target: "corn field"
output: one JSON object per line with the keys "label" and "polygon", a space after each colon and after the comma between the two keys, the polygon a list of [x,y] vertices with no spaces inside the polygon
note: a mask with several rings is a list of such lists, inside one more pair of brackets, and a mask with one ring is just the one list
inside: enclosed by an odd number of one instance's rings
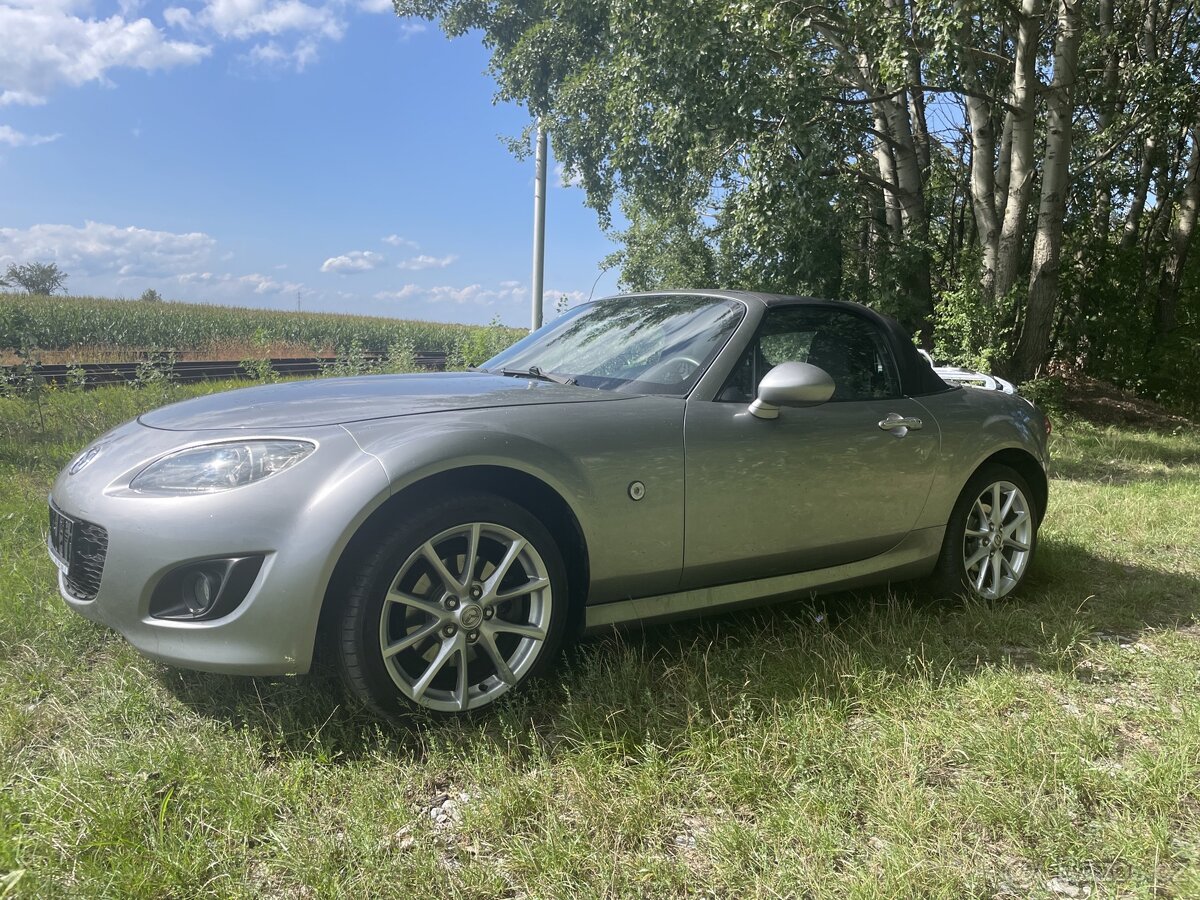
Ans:
{"label": "corn field", "polygon": [[78,347],[126,348],[130,351],[181,351],[204,347],[217,347],[249,341],[263,347],[282,345],[307,347],[314,351],[331,350],[339,354],[355,351],[389,352],[400,346],[413,350],[445,351],[452,359],[470,355],[470,347],[481,342],[509,344],[525,333],[516,329],[325,313],[286,312],[210,305],[120,300],[86,297],[38,297],[0,293],[0,351],[63,351]]}

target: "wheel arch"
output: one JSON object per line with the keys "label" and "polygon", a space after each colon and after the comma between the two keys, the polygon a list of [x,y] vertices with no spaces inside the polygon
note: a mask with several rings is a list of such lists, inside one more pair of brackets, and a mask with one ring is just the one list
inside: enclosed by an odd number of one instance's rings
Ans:
{"label": "wheel arch", "polygon": [[981,461],[971,473],[971,478],[985,466],[991,464],[1000,464],[1013,469],[1025,479],[1033,493],[1037,512],[1037,525],[1045,517],[1049,488],[1046,472],[1035,456],[1025,449],[1011,447],[996,452]]}
{"label": "wheel arch", "polygon": [[582,629],[590,577],[588,550],[584,533],[573,510],[559,492],[537,477],[521,470],[500,465],[470,465],[436,472],[398,490],[377,507],[359,526],[340,554],[324,593],[315,642],[315,656],[323,656],[324,643],[333,632],[332,624],[338,608],[338,598],[355,567],[375,541],[410,505],[457,493],[481,492],[493,494],[521,506],[544,523],[555,539],[567,572],[569,608],[567,635],[578,634]]}

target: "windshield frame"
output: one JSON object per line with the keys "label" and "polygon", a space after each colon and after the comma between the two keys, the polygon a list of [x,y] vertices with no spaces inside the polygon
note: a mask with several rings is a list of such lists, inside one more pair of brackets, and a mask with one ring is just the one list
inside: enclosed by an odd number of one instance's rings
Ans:
{"label": "windshield frame", "polygon": [[[735,315],[723,339],[716,341],[694,371],[685,378],[673,384],[568,371],[571,366],[557,366],[552,369],[538,363],[533,363],[554,375],[570,378],[575,386],[641,396],[658,396],[687,399],[704,380],[704,376],[720,358],[733,339],[743,328],[750,313],[750,305],[741,298],[720,293],[704,291],[666,291],[614,295],[581,304],[482,363],[477,370],[500,375],[502,369],[526,368],[525,362],[517,362],[517,358],[589,311],[610,303],[622,301],[638,301],[651,304],[683,299],[696,300],[696,312],[723,306]],[[658,364],[654,362],[643,374]]]}

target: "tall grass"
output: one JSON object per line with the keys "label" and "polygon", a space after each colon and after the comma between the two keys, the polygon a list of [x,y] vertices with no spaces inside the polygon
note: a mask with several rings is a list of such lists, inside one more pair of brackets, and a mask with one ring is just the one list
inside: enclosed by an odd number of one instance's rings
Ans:
{"label": "tall grass", "polygon": [[[354,347],[383,353],[399,345],[418,350],[443,351],[453,355],[480,330],[481,326],[338,314],[273,311],[238,307],[180,303],[157,303],[85,297],[37,297],[0,293],[0,350],[20,348],[58,351],[83,346],[171,349],[179,351],[250,340],[264,347],[281,344],[345,352]],[[512,334],[509,343],[524,333],[516,329],[501,329]]]}

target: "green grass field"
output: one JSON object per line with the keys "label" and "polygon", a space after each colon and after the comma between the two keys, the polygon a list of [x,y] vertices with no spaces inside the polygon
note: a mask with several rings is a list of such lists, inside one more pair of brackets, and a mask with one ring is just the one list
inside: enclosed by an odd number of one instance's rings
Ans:
{"label": "green grass field", "polygon": [[[502,328],[484,329],[478,326],[377,317],[280,311],[199,304],[132,301],[70,296],[40,297],[0,292],[0,351],[56,352],[55,361],[74,350],[80,362],[94,361],[88,355],[101,354],[100,362],[120,358],[133,359],[136,351],[193,350],[236,353],[215,358],[238,359],[245,355],[266,356],[269,352],[252,353],[255,346],[267,351],[282,345],[294,354],[301,350],[345,352],[355,347],[385,353],[399,346],[414,350],[444,351],[451,354],[483,350],[480,361],[525,334],[522,330]],[[489,346],[498,339],[500,347]]]}
{"label": "green grass field", "polygon": [[44,549],[45,497],[53,475],[88,438],[147,406],[213,386],[48,394],[41,423],[28,399],[0,400],[0,896],[35,897],[948,897],[1198,897],[1200,886],[1200,436],[1067,424],[1054,436],[1055,476],[1039,556],[1021,599],[993,606],[934,602],[915,591],[832,596],[747,614],[593,640],[570,652],[553,677],[479,720],[381,728],[345,705],[337,686],[321,678],[238,679],[174,671],[139,657],[117,637],[70,613],[58,599]]}

